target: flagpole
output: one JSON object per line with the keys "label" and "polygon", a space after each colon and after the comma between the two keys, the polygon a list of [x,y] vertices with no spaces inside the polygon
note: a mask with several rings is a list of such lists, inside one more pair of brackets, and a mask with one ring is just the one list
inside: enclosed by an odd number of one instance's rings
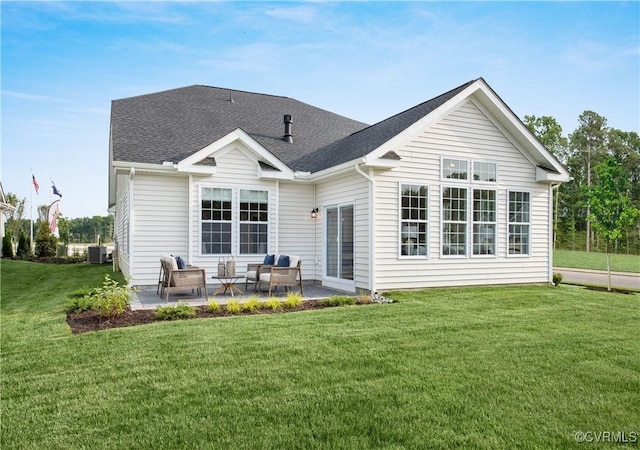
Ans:
{"label": "flagpole", "polygon": [[33,184],[34,174],[33,176],[33,171],[31,171],[32,175],[32,177],[30,189],[30,249],[33,253],[34,249],[33,232],[33,195],[32,195],[35,188]]}

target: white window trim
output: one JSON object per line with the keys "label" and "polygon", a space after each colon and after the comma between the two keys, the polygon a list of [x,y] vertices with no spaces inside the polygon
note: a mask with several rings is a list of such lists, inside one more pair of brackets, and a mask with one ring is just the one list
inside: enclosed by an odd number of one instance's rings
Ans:
{"label": "white window trim", "polygon": [[[506,246],[505,250],[507,258],[530,258],[532,249],[531,245],[532,239],[532,201],[533,197],[531,191],[525,190],[509,189],[511,190],[507,190],[506,201]],[[529,193],[529,222],[509,222],[510,202],[510,192]],[[529,225],[529,230],[527,242],[528,254],[511,254],[509,251],[509,239],[510,235],[509,228],[510,225]]]}
{"label": "white window trim", "polygon": [[268,200],[269,212],[267,224],[268,226],[267,255],[271,250],[271,240],[273,229],[273,217],[272,208],[275,209],[276,205],[272,202],[271,189],[260,186],[231,186],[223,184],[216,184],[202,183],[198,185],[198,204],[197,208],[198,232],[198,257],[205,258],[217,257],[227,255],[229,253],[204,253],[202,249],[202,205],[203,189],[208,188],[228,189],[232,192],[231,245],[231,254],[237,256],[255,256],[255,254],[240,254],[240,194],[240,190],[255,190],[266,191]]}
{"label": "white window trim", "polygon": [[[398,237],[397,241],[398,259],[428,259],[430,256],[431,245],[430,247],[430,239],[431,223],[430,216],[431,210],[430,203],[431,187],[429,184],[407,181],[407,182],[398,182],[398,195],[397,199],[398,209]],[[426,199],[427,209],[427,219],[423,221],[412,221],[415,222],[426,222],[426,255],[402,255],[401,232],[402,234],[402,186],[413,185],[422,186],[427,188],[427,195]]]}
{"label": "white window trim", "polygon": [[[470,245],[469,247],[470,239],[470,217],[469,198],[471,190],[470,186],[466,185],[465,186],[455,185],[442,185],[439,199],[440,217],[440,233],[439,252],[441,258],[452,259],[469,259]],[[456,189],[466,189],[466,221],[446,221],[453,223],[465,223],[466,227],[465,240],[465,253],[462,255],[446,255],[443,253],[444,239],[444,211],[443,202],[444,190],[449,188]]]}
{"label": "white window trim", "polygon": [[[472,258],[483,259],[493,259],[497,258],[498,252],[498,219],[499,199],[498,190],[494,187],[473,185],[471,188],[470,198],[471,198],[470,202],[471,210],[469,214],[470,226],[469,232],[471,237],[470,242],[470,252],[469,256]],[[474,207],[474,202],[473,191],[476,190],[494,191],[495,195],[495,220],[492,222],[477,222],[473,220]],[[476,224],[494,224],[494,254],[481,254],[477,255],[473,253],[474,243],[474,237],[473,226]]]}

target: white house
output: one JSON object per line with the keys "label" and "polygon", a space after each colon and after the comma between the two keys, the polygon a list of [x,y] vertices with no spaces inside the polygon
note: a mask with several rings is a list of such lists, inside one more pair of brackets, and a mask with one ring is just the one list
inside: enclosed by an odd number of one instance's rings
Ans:
{"label": "white house", "polygon": [[220,256],[233,255],[240,274],[248,262],[261,262],[266,254],[293,254],[301,256],[303,280],[349,291],[364,290],[376,291],[443,286],[551,282],[552,273],[551,228],[553,190],[569,178],[568,172],[533,135],[481,77],[371,126],[287,98],[198,85],[112,101],[109,170],[109,207],[115,215],[115,236],[121,270],[138,286],[157,283],[160,255],[175,254],[214,275]]}

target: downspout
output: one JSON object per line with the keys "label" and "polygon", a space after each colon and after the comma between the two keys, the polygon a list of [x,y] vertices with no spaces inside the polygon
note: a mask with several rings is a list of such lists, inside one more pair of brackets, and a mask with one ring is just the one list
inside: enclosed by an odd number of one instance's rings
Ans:
{"label": "downspout", "polygon": [[549,222],[549,269],[548,280],[549,284],[553,284],[553,256],[555,235],[554,230],[554,218],[555,214],[557,214],[554,202],[554,190],[556,190],[560,187],[561,183],[557,182],[558,183],[551,183],[549,190],[549,203],[550,207]]}
{"label": "downspout", "polygon": [[274,254],[278,254],[279,250],[279,219],[280,213],[279,200],[279,196],[280,180],[276,180],[276,222],[275,231],[276,247],[274,253]]}
{"label": "downspout", "polygon": [[128,225],[128,237],[129,241],[128,254],[128,275],[131,279],[130,284],[135,286],[134,248],[135,249],[135,236],[134,232],[135,228],[135,219],[134,196],[134,188],[135,184],[134,179],[136,172],[135,168],[131,166],[129,176],[128,203],[128,218],[129,216]]}
{"label": "downspout", "polygon": [[190,174],[188,178],[188,218],[187,243],[188,247],[187,251],[189,264],[193,264],[193,240],[192,242],[193,231],[192,233],[193,225],[193,175]]}
{"label": "downspout", "polygon": [[370,200],[369,203],[369,241],[369,278],[370,294],[376,294],[375,277],[375,225],[374,221],[375,201],[375,183],[373,175],[373,169],[369,167],[369,174],[366,174],[360,167],[357,162],[355,165],[355,171],[369,181],[370,188],[369,193]]}

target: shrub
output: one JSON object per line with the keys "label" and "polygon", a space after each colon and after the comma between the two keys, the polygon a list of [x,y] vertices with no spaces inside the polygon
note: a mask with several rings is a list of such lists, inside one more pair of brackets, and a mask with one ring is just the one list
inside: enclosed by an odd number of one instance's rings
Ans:
{"label": "shrub", "polygon": [[[14,256],[12,239],[12,235],[10,231],[8,230],[7,230],[4,235],[2,241],[2,257],[9,258],[13,258]],[[1,221],[2,217],[0,217]]]}
{"label": "shrub", "polygon": [[265,309],[269,309],[274,311],[278,311],[282,309],[282,303],[279,299],[274,297],[270,297],[265,303]]}
{"label": "shrub", "polygon": [[155,313],[156,319],[161,320],[168,320],[185,319],[197,316],[196,315],[196,308],[192,306],[179,302],[174,306],[161,306],[157,307]]}
{"label": "shrub", "polygon": [[338,306],[351,305],[355,304],[356,300],[354,297],[346,296],[331,296],[323,301],[323,305],[330,307]]}
{"label": "shrub", "polygon": [[209,312],[216,313],[221,311],[221,307],[217,301],[215,300],[211,300],[208,304],[208,308]]}
{"label": "shrub", "polygon": [[67,314],[72,313],[79,313],[91,310],[95,308],[96,304],[94,297],[90,295],[84,295],[82,296],[78,296],[70,297],[65,306],[65,310]]}
{"label": "shrub", "polygon": [[560,273],[553,273],[552,281],[553,281],[554,286],[557,286],[562,282],[563,278],[562,274]]}
{"label": "shrub", "polygon": [[130,303],[130,298],[132,291],[128,285],[120,286],[118,282],[110,278],[109,275],[105,275],[105,279],[101,288],[97,288],[92,296],[96,301],[95,310],[101,315],[107,317],[118,315],[125,312]]}
{"label": "shrub", "polygon": [[361,304],[369,304],[373,302],[373,300],[372,295],[367,293],[363,290],[360,290],[358,295],[356,299],[356,303]]}
{"label": "shrub", "polygon": [[293,309],[302,305],[303,301],[302,297],[298,294],[293,292],[289,292],[286,299],[284,303],[285,308],[292,309]]}
{"label": "shrub", "polygon": [[43,221],[38,228],[35,241],[35,248],[36,256],[47,258],[56,256],[58,241],[57,237],[51,232],[48,222]]}
{"label": "shrub", "polygon": [[248,299],[242,306],[243,310],[250,312],[252,312],[258,309],[260,309],[261,304],[258,297],[255,295],[251,295]]}
{"label": "shrub", "polygon": [[21,230],[19,237],[17,251],[17,257],[21,259],[29,259],[31,256],[31,240],[26,234],[24,230]]}
{"label": "shrub", "polygon": [[226,311],[230,313],[231,314],[237,314],[241,312],[242,308],[239,302],[235,300],[232,300],[227,303],[226,307]]}

